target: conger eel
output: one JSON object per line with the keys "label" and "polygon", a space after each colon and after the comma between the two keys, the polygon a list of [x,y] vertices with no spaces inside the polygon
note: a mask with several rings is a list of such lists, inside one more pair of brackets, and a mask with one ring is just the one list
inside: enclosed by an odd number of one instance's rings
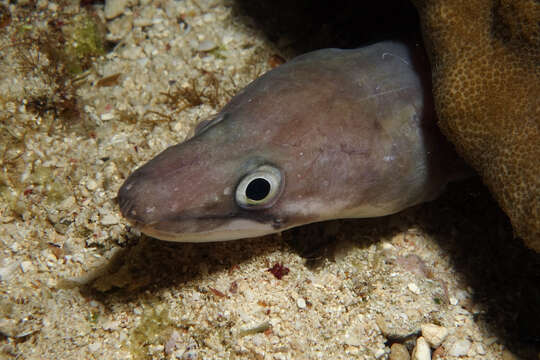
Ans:
{"label": "conger eel", "polygon": [[260,236],[309,223],[338,218],[376,217],[391,214],[437,197],[449,182],[462,176],[464,167],[437,128],[431,89],[429,67],[421,48],[398,42],[387,41],[352,50],[328,49],[315,51],[298,57],[268,72],[243,89],[212,119],[199,125],[193,137],[180,144],[170,147],[130,175],[118,192],[118,200],[122,214],[145,234],[159,239],[184,242],[208,242]]}

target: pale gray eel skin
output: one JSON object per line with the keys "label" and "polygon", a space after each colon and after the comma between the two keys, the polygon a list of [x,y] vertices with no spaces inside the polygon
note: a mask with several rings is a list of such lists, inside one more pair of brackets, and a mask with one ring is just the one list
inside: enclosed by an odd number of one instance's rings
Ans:
{"label": "pale gray eel skin", "polygon": [[377,217],[387,215],[435,198],[442,192],[448,182],[461,177],[464,171],[452,148],[437,129],[430,84],[429,67],[420,48],[399,42],[388,41],[353,50],[325,49],[302,55],[263,75],[241,91],[212,119],[200,125],[191,139],[167,149],[129,176],[119,191],[118,200],[122,214],[145,234],[159,239],[184,242],[218,241],[260,236],[308,223],[339,218]]}

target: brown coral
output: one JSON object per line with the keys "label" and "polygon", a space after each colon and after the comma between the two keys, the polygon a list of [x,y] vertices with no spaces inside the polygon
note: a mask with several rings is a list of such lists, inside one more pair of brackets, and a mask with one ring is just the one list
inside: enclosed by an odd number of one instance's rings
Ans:
{"label": "brown coral", "polygon": [[458,151],[481,175],[500,205],[510,218],[517,236],[522,237],[529,247],[540,252],[540,2],[533,0],[413,0],[420,14],[424,39],[431,59],[436,107],[440,120],[439,125],[450,140],[455,144]]}

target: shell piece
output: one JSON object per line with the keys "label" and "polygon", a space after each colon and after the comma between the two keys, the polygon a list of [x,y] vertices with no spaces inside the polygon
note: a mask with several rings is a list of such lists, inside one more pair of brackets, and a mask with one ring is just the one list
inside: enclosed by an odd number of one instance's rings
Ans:
{"label": "shell piece", "polygon": [[517,236],[522,237],[527,246],[540,253],[540,2],[533,0],[457,0],[453,1],[437,0],[413,0],[420,14],[423,34],[432,65],[435,105],[439,118],[439,125],[445,134],[455,145],[459,153],[478,171],[500,205],[510,218]]}

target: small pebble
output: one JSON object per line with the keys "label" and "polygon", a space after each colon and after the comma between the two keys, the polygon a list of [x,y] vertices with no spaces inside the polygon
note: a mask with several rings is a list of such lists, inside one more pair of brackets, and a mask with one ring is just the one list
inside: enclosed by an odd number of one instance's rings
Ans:
{"label": "small pebble", "polygon": [[382,245],[382,249],[386,252],[393,251],[395,250],[395,248],[392,244],[388,242],[384,242]]}
{"label": "small pebble", "polygon": [[101,222],[102,225],[113,225],[118,223],[119,221],[118,217],[114,215],[111,213],[109,213],[102,217]]}
{"label": "small pebble", "polygon": [[469,340],[465,339],[459,339],[453,343],[449,348],[448,354],[452,356],[464,356],[468,353],[471,346],[471,342]]}
{"label": "small pebble", "polygon": [[133,16],[129,15],[130,16],[124,16],[114,20],[108,23],[107,27],[109,31],[106,36],[107,40],[112,41],[118,41],[122,39],[132,30],[133,22]]}
{"label": "small pebble", "polygon": [[139,307],[137,307],[133,309],[133,313],[136,315],[141,315],[143,314],[143,310]]}
{"label": "small pebble", "polygon": [[17,321],[13,319],[1,318],[0,319],[0,332],[4,335],[8,336],[9,337],[14,337],[16,336],[18,332],[17,327]]}
{"label": "small pebble", "polygon": [[149,7],[144,7],[140,13],[135,17],[134,21],[134,25],[137,27],[143,27],[150,26],[153,24],[153,20],[156,15],[156,8],[152,6],[147,6]]}
{"label": "small pebble", "polygon": [[251,340],[253,344],[255,347],[259,347],[263,346],[264,342],[264,335],[258,334],[257,334],[253,336]]}
{"label": "small pebble", "polygon": [[75,262],[83,264],[82,263],[84,262],[84,258],[82,254],[78,253],[79,254],[75,254],[72,256],[72,260]]}
{"label": "small pebble", "polygon": [[104,14],[106,19],[111,19],[123,14],[127,5],[127,0],[107,0],[105,4],[104,10]]}
{"label": "small pebble", "polygon": [[363,345],[363,339],[365,335],[364,330],[364,328],[360,325],[356,325],[358,326],[353,326],[348,329],[345,334],[343,339],[343,343],[348,345],[355,346],[359,347]]}
{"label": "small pebble", "polygon": [[498,338],[493,336],[494,337],[490,337],[484,340],[484,344],[489,347],[490,346],[494,343],[497,342]]}
{"label": "small pebble", "polygon": [[306,303],[304,299],[302,298],[298,298],[297,301],[297,306],[301,309],[305,309],[306,307]]}
{"label": "small pebble", "polygon": [[384,348],[380,348],[376,350],[374,354],[375,358],[379,359],[380,358],[385,355],[386,351],[385,352]]}
{"label": "small pebble", "polygon": [[90,179],[86,182],[86,186],[89,191],[93,191],[97,189],[98,185],[96,181],[92,179]]}
{"label": "small pebble", "polygon": [[412,360],[431,360],[431,351],[428,344],[424,338],[420,336],[417,340],[415,348],[413,350],[412,356]]}
{"label": "small pebble", "polygon": [[144,53],[142,49],[140,47],[133,45],[129,46],[127,46],[121,50],[120,55],[125,59],[132,60],[136,60],[140,58],[144,57]]}
{"label": "small pebble", "polygon": [[[46,0],[38,0],[36,6],[39,9],[45,9],[48,5],[48,1]],[[29,3],[31,3],[31,1],[29,1],[23,0],[22,2],[18,2],[18,5],[22,4],[25,5]]]}
{"label": "small pebble", "polygon": [[486,353],[486,351],[483,345],[479,343],[477,343],[476,348],[477,353],[480,355],[485,355]]}
{"label": "small pebble", "polygon": [[433,324],[422,324],[421,327],[422,335],[431,347],[432,348],[436,348],[440,346],[443,341],[444,341],[448,334],[448,330],[444,327]]}
{"label": "small pebble", "polygon": [[33,269],[33,265],[31,261],[22,261],[20,265],[22,272],[25,273]]}
{"label": "small pebble", "polygon": [[150,353],[156,353],[163,352],[164,350],[164,345],[162,344],[152,344],[148,346],[148,348]]}
{"label": "small pebble", "polygon": [[14,272],[19,265],[17,262],[14,262],[10,263],[0,267],[0,281],[6,281],[12,278],[12,276]]}
{"label": "small pebble", "polygon": [[390,360],[410,360],[410,355],[406,347],[402,344],[398,343],[394,343],[391,347],[390,356]]}
{"label": "small pebble", "polygon": [[46,261],[51,263],[52,264],[56,263],[57,259],[55,255],[50,251],[46,249],[45,249],[41,251],[41,254],[45,260]]}
{"label": "small pebble", "polygon": [[[420,327],[405,327],[397,326],[393,324],[393,320],[391,318],[385,319],[382,315],[378,315],[375,320],[380,330],[386,338],[406,338],[411,336],[415,334],[420,331]],[[399,315],[406,320],[407,316],[403,313]]]}
{"label": "small pebble", "polygon": [[76,202],[75,197],[73,196],[69,196],[61,202],[58,206],[57,209],[62,210],[70,210],[75,206]]}
{"label": "small pebble", "polygon": [[101,120],[106,121],[114,119],[115,115],[114,112],[106,112],[108,113],[104,113],[100,115]]}
{"label": "small pebble", "polygon": [[215,49],[218,46],[212,41],[208,40],[204,40],[198,44],[197,49],[198,51],[207,52]]}
{"label": "small pebble", "polygon": [[89,344],[88,348],[90,352],[95,352],[99,350],[100,346],[100,344],[98,343],[92,343],[90,344]]}
{"label": "small pebble", "polygon": [[408,285],[408,289],[415,294],[419,295],[421,292],[419,288],[416,284],[412,283],[409,283]]}
{"label": "small pebble", "polygon": [[179,333],[175,330],[174,330],[165,344],[165,346],[164,350],[167,355],[169,355],[173,353],[177,346],[181,337]]}

